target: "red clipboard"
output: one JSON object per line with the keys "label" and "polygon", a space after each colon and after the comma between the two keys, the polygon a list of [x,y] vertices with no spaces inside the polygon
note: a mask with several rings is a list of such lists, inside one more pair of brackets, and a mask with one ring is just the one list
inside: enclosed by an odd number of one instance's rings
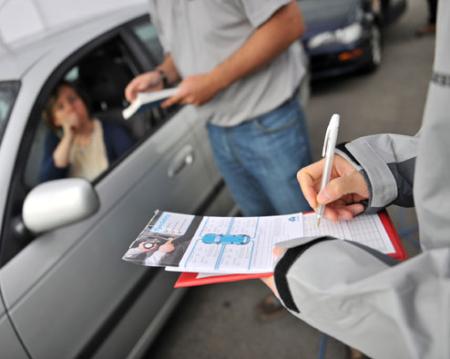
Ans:
{"label": "red clipboard", "polygon": [[174,285],[174,288],[178,288],[195,286],[199,286],[209,284],[223,283],[230,282],[252,279],[256,279],[260,278],[269,277],[273,275],[273,273],[267,273],[245,274],[236,274],[218,275],[200,278],[197,279],[198,273],[188,272],[182,272],[177,281]]}
{"label": "red clipboard", "polygon": [[[174,288],[190,287],[211,284],[231,282],[252,279],[264,278],[273,275],[273,273],[240,274],[235,274],[219,275],[197,278],[198,273],[188,272],[182,272],[174,286]],[[403,245],[397,232],[386,210],[378,213],[382,223],[389,237],[394,248],[395,252],[387,254],[397,260],[402,261],[406,259],[407,255]]]}

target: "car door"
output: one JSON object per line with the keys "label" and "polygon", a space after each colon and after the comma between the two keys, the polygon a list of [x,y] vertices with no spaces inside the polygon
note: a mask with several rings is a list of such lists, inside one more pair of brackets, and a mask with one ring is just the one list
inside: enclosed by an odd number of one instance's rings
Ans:
{"label": "car door", "polygon": [[[83,221],[41,234],[35,237],[0,269],[0,284],[7,309],[18,334],[32,358],[100,357],[111,358],[122,358],[139,350],[138,346],[161,325],[167,313],[167,306],[172,304],[180,292],[175,292],[172,287],[177,275],[152,268],[144,268],[121,261],[121,257],[131,242],[145,225],[156,209],[193,213],[206,211],[213,201],[215,186],[210,180],[211,171],[206,165],[199,141],[207,141],[197,137],[190,126],[189,112],[182,109],[174,114],[158,115],[127,156],[93,183],[101,206],[96,213]],[[17,162],[11,186],[11,198],[23,190],[27,169]],[[10,226],[17,221],[18,214],[11,207],[4,222]],[[33,144],[22,141],[20,152],[30,154]],[[32,78],[30,70],[29,78],[25,77],[22,82],[22,90]],[[15,240],[4,231],[4,242]],[[23,155],[16,156],[23,161]]]}
{"label": "car door", "polygon": [[2,357],[9,358],[24,358],[24,359],[28,358],[27,354],[20,342],[18,337],[12,326],[5,309],[2,301],[0,301],[0,343],[1,353]]}

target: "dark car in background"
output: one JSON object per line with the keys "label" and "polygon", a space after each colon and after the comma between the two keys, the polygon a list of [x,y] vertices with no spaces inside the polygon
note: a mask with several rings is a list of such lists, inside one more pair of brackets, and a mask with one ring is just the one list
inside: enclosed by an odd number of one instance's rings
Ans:
{"label": "dark car in background", "polygon": [[310,67],[312,79],[316,79],[349,73],[361,70],[374,70],[381,64],[382,56],[381,46],[382,42],[382,28],[394,22],[405,12],[407,4],[405,0],[297,0],[302,11],[306,25],[306,31],[302,41],[310,60]]}

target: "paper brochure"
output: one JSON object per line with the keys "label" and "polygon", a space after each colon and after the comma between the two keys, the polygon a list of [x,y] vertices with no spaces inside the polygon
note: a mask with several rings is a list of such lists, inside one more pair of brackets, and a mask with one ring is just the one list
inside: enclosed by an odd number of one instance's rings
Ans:
{"label": "paper brochure", "polygon": [[126,108],[122,112],[124,119],[128,119],[133,116],[137,112],[145,107],[153,107],[158,106],[164,100],[170,97],[174,96],[177,91],[177,88],[171,88],[169,89],[165,89],[160,91],[152,92],[142,92],[138,93],[136,99]]}

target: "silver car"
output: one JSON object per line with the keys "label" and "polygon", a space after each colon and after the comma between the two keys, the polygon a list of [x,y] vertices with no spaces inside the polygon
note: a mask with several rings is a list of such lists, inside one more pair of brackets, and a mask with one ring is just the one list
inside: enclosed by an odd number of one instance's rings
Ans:
{"label": "silver car", "polygon": [[[122,261],[121,257],[156,209],[211,215],[231,215],[235,207],[213,162],[204,122],[194,116],[189,107],[167,111],[156,109],[138,115],[126,122],[119,116],[124,107],[123,92],[125,85],[138,73],[154,68],[161,60],[163,54],[154,29],[148,19],[146,6],[138,6],[100,16],[41,36],[33,41],[11,44],[8,50],[0,53],[0,213],[1,222],[0,267],[0,358],[63,358],[82,357],[113,358],[138,357],[144,352],[183,292],[172,288],[178,274],[133,265]],[[80,179],[63,179],[39,184],[38,174],[41,165],[47,128],[41,117],[42,110],[52,89],[62,79],[83,84],[94,115],[107,121],[117,121],[128,127],[136,142],[129,151],[91,183]]]}

